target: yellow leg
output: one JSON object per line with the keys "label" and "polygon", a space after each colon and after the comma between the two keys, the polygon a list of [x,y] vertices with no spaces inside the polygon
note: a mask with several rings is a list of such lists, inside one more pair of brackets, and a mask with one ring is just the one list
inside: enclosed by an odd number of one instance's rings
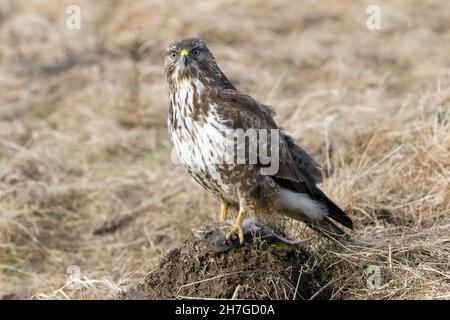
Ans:
{"label": "yellow leg", "polygon": [[227,233],[226,238],[228,241],[232,236],[233,234],[237,233],[237,234],[239,238],[240,244],[243,244],[244,240],[244,233],[242,227],[242,223],[244,219],[244,210],[241,208],[240,208],[236,221],[234,225],[230,226],[230,231]]}
{"label": "yellow leg", "polygon": [[226,201],[222,200],[221,201],[221,209],[220,218],[220,222],[222,222],[226,220],[227,216],[228,203]]}

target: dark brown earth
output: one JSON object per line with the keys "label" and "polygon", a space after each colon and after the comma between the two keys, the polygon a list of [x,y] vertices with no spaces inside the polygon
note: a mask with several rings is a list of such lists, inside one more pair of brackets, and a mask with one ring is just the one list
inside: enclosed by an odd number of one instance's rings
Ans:
{"label": "dark brown earth", "polygon": [[186,241],[183,246],[167,253],[161,260],[157,268],[150,271],[138,285],[121,294],[118,299],[178,299],[189,298],[248,299],[329,299],[333,289],[325,272],[315,267],[306,249],[295,248],[285,244],[269,244],[265,242],[246,243],[242,246],[227,253],[213,253],[202,242],[193,238]]}

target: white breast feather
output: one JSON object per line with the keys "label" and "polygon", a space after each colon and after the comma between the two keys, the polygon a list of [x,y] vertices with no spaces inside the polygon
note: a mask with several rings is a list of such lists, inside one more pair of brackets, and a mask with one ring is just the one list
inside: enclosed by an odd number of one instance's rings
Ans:
{"label": "white breast feather", "polygon": [[[187,113],[182,111],[183,109],[193,113],[194,90],[191,81],[184,81],[180,83],[178,93],[174,98],[176,105],[172,107],[178,124],[178,128],[173,128],[172,138],[182,163],[194,172],[198,170],[207,170],[214,175],[215,165],[224,163],[224,157],[226,157],[226,137],[217,128],[223,127],[223,124],[218,122],[217,109],[217,104],[209,105],[209,112],[206,119],[202,119],[196,122],[192,117],[182,116]],[[200,97],[204,87],[200,81],[196,80],[193,81],[198,91],[198,96]],[[188,129],[196,136],[196,144],[192,140],[192,136],[187,133]],[[211,156],[211,150],[215,151]],[[214,143],[214,149],[211,148]]]}

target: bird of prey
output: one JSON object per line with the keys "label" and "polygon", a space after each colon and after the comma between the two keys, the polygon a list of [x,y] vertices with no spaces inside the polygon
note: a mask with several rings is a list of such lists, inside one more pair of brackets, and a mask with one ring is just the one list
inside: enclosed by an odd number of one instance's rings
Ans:
{"label": "bird of prey", "polygon": [[[220,221],[226,221],[228,208],[233,207],[239,211],[234,224],[229,227],[227,239],[237,235],[241,243],[244,239],[242,225],[245,216],[263,210],[280,213],[296,220],[302,221],[312,228],[329,237],[347,236],[335,221],[352,230],[352,221],[342,210],[319,189],[316,184],[322,182],[322,172],[320,167],[310,154],[295,143],[293,139],[279,128],[273,118],[275,114],[272,109],[237,89],[219,68],[214,57],[203,40],[196,38],[183,38],[169,45],[165,53],[165,72],[169,87],[169,107],[168,126],[170,135],[182,163],[194,180],[217,198],[221,204]],[[236,161],[236,156],[233,152],[230,162],[230,132],[250,130],[258,131],[269,130],[271,138],[278,132],[278,139],[264,139],[266,146],[277,143],[277,155],[278,167],[276,172],[267,173],[267,161],[258,160],[250,162],[250,151],[245,154],[245,161]],[[244,148],[250,148],[250,135],[240,142]],[[259,135],[255,135],[258,144],[263,140]],[[233,138],[234,147],[239,143]],[[262,147],[257,145],[259,152]]]}

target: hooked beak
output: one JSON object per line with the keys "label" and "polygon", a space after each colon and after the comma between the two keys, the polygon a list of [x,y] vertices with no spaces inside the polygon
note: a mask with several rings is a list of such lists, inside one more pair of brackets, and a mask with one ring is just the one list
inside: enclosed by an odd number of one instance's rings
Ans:
{"label": "hooked beak", "polygon": [[188,57],[186,56],[182,56],[182,59],[184,67],[187,67],[189,60],[188,62]]}
{"label": "hooked beak", "polygon": [[188,50],[183,49],[180,53],[184,67],[188,67],[187,66],[189,62],[188,54]]}

